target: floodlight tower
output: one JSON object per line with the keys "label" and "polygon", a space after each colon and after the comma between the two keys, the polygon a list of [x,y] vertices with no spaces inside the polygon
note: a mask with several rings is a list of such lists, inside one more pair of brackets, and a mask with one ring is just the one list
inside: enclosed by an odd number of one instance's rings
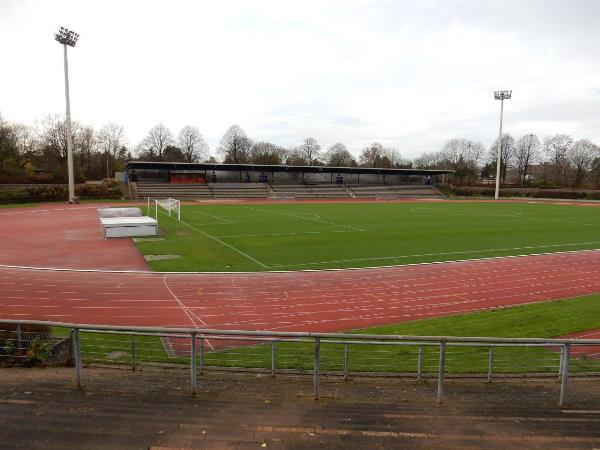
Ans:
{"label": "floodlight tower", "polygon": [[495,91],[494,96],[495,100],[500,100],[501,102],[500,122],[498,142],[497,151],[497,164],[496,179],[495,196],[495,200],[498,200],[499,196],[500,177],[501,169],[501,160],[502,138],[502,130],[503,108],[503,101],[506,99],[510,99],[512,94],[512,90],[504,90],[500,91]]}
{"label": "floodlight tower", "polygon": [[71,130],[70,95],[69,94],[68,64],[67,53],[67,46],[74,47],[78,39],[79,35],[73,31],[60,27],[59,32],[55,34],[55,40],[62,44],[64,49],[64,64],[65,86],[66,110],[67,146],[69,198],[69,203],[75,203],[75,198],[74,174],[73,167],[73,146]]}

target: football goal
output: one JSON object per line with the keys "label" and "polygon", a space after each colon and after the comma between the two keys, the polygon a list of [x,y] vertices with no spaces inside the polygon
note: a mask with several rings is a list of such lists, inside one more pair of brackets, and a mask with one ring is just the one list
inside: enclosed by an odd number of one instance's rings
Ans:
{"label": "football goal", "polygon": [[179,222],[181,219],[181,201],[173,198],[160,199],[158,198],[152,198],[148,197],[147,201],[147,205],[148,217],[151,213],[151,208],[153,205],[154,209],[155,220],[158,221],[158,217],[159,209],[166,214],[177,219]]}

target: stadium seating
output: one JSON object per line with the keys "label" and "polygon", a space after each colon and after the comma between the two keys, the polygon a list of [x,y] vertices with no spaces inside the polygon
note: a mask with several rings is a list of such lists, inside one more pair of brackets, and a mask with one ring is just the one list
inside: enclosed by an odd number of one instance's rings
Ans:
{"label": "stadium seating", "polygon": [[263,199],[269,196],[270,192],[263,183],[211,183],[209,186],[215,199],[224,198],[261,198]]}
{"label": "stadium seating", "polygon": [[400,198],[441,198],[441,194],[433,186],[419,185],[346,185],[322,183],[318,184],[284,184],[244,183],[169,183],[154,180],[137,182],[132,189],[140,199],[148,197],[159,198],[172,198],[193,200],[212,199],[265,199],[271,197],[284,197],[288,195],[296,199],[361,198],[389,199]]}
{"label": "stadium seating", "polygon": [[212,199],[213,195],[208,185],[197,183],[169,183],[153,181],[139,181],[137,184],[138,199],[150,197],[157,198],[166,198],[170,197],[180,199]]}
{"label": "stadium seating", "polygon": [[309,198],[348,198],[349,196],[345,189],[344,185],[332,184],[274,184],[270,186],[274,194],[289,194],[298,199]]}
{"label": "stadium seating", "polygon": [[425,185],[350,185],[349,187],[356,198],[439,198],[443,197],[434,187]]}

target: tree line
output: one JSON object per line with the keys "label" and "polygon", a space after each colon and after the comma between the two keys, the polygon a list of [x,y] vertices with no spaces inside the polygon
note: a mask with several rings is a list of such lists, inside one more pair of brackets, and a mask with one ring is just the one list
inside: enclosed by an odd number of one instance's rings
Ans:
{"label": "tree line", "polygon": [[[124,126],[111,122],[98,129],[73,121],[72,128],[75,172],[78,181],[95,180],[114,176],[114,172],[124,170],[126,162],[133,160],[187,162],[218,162],[240,164],[294,165],[316,166],[443,169],[455,170],[453,183],[460,185],[476,184],[483,180],[496,178],[497,139],[488,149],[480,142],[464,138],[449,139],[438,152],[425,153],[411,160],[403,157],[398,150],[376,142],[362,148],[357,159],[344,144],[339,142],[323,149],[316,139],[308,137],[296,146],[289,148],[265,141],[251,139],[239,125],[233,125],[225,132],[213,154],[199,129],[191,125],[184,126],[176,135],[162,123],[153,126],[139,143],[132,147],[126,141]],[[500,178],[503,183],[510,181],[522,185],[527,185],[535,167],[536,183],[560,186],[600,185],[600,148],[587,139],[574,140],[571,136],[562,134],[544,137],[542,141],[534,134],[528,134],[516,139],[505,133],[502,137],[501,166]],[[0,116],[0,175],[3,183],[42,182],[56,183],[66,181],[67,139],[66,123],[61,116],[50,115],[30,126],[9,122]]]}

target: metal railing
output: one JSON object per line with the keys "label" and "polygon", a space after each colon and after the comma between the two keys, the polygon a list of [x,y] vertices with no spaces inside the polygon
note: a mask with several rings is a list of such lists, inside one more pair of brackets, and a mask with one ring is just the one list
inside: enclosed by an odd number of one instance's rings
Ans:
{"label": "metal railing", "polygon": [[[437,401],[441,402],[444,395],[444,380],[449,377],[480,377],[491,383],[495,377],[526,376],[554,376],[560,380],[559,406],[566,405],[568,377],[580,375],[600,377],[600,354],[585,350],[600,345],[600,339],[496,338],[490,337],[418,336],[329,333],[250,331],[183,328],[92,325],[41,321],[0,320],[0,364],[24,364],[43,361],[50,346],[62,337],[71,340],[77,387],[82,387],[82,364],[128,364],[133,371],[142,366],[146,369],[189,367],[191,392],[196,393],[198,374],[208,370],[239,370],[262,371],[275,377],[277,373],[313,375],[315,400],[320,397],[320,381],[322,376],[340,376],[347,380],[352,376],[414,377],[418,381],[428,378],[437,378]],[[575,347],[577,356],[571,357]]]}

